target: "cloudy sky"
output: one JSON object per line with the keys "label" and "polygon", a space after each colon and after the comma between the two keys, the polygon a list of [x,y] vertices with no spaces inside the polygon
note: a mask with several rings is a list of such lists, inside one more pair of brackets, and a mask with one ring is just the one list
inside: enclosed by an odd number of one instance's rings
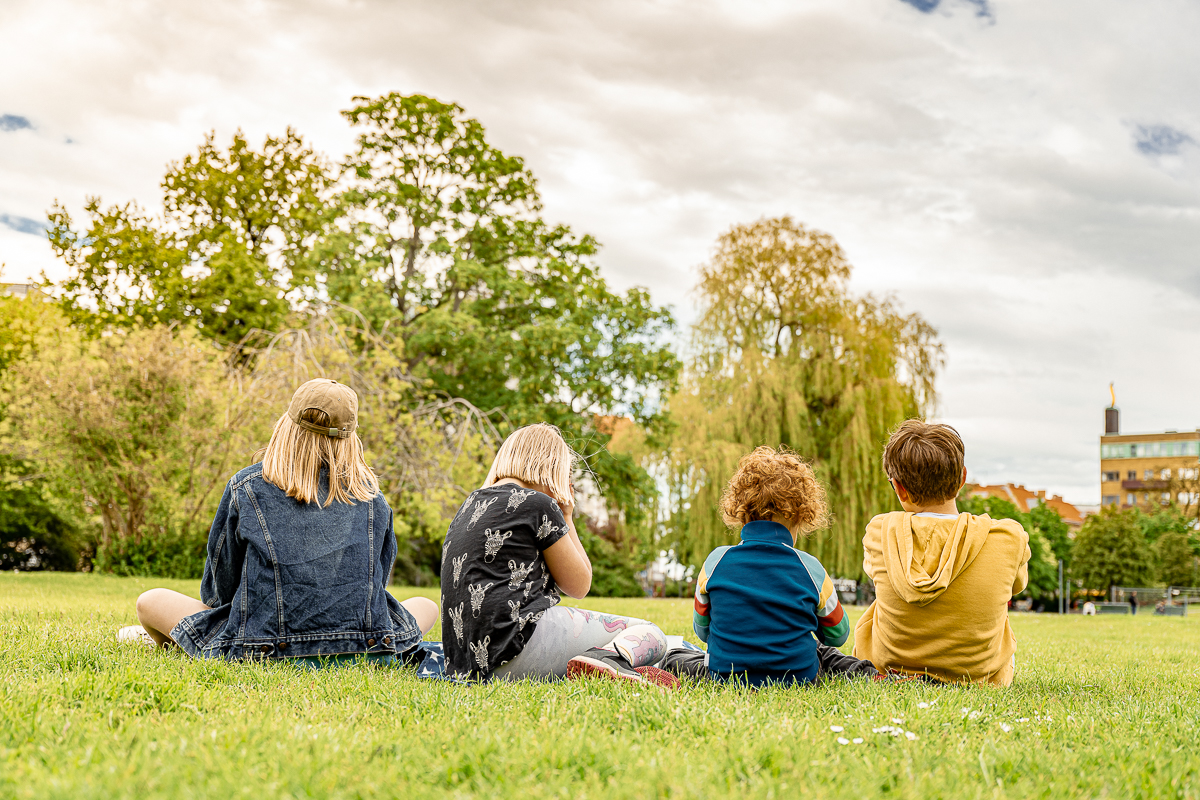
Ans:
{"label": "cloudy sky", "polygon": [[815,0],[708,2],[406,2],[311,0],[186,3],[0,0],[0,256],[6,281],[64,274],[41,235],[45,211],[56,198],[78,213],[87,195],[155,207],[164,164],[193,150],[210,129],[225,141],[240,126],[254,141],[292,125],[330,157],[347,152],[352,136],[337,112],[359,93],[420,92],[458,102],[483,122],[500,148],[524,156],[541,181],[548,217],[600,238],[602,268],[615,286],[645,285],[686,323],[696,314],[690,288],[716,237],[733,223],[786,213],[837,236],[855,266],[855,288],[894,296],[937,326],[948,351],[938,415],[964,433],[972,479],[1049,489],[1079,503],[1098,503],[1098,439],[1110,381],[1115,381],[1125,431],[1200,428],[1200,52],[1200,4],[1194,0]]}

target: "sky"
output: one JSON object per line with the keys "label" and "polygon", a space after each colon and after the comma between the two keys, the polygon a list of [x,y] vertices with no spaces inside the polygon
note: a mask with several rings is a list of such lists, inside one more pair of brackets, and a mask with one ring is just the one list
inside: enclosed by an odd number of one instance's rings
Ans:
{"label": "sky", "polygon": [[642,284],[685,325],[696,317],[695,279],[718,237],[732,225],[782,213],[835,235],[854,266],[853,289],[893,297],[936,327],[946,350],[936,418],[956,426],[965,439],[971,480],[1020,483],[1087,504],[1099,502],[1098,438],[1113,381],[1125,432],[1200,429],[1200,82],[1200,4],[1195,0],[793,0],[782,2],[507,0],[429,3],[334,0],[163,2],[0,0],[0,281],[66,274],[43,238],[45,212],[57,199],[79,218],[86,197],[158,208],[164,165],[193,151],[210,130],[226,143],[239,127],[255,142],[292,126],[331,159],[348,152],[353,135],[339,114],[354,96],[419,92],[462,104],[503,151],[522,156],[539,179],[547,218],[599,238],[601,271],[617,289]]}

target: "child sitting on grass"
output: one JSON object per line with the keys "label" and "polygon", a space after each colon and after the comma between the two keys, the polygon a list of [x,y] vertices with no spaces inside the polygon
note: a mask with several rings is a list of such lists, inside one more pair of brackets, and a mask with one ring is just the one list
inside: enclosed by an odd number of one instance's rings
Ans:
{"label": "child sitting on grass", "polygon": [[883,467],[904,510],[876,516],[868,525],[864,539],[864,570],[876,585],[877,598],[860,619],[855,630],[855,655],[869,659],[882,669],[925,675],[946,682],[972,682],[1010,685],[1015,669],[1015,639],[1008,620],[1007,603],[1028,584],[1029,537],[1018,522],[958,513],[955,499],[966,479],[964,444],[954,428],[908,419],[892,435],[884,450]]}
{"label": "child sitting on grass", "polygon": [[392,513],[365,458],[356,430],[358,399],[352,388],[327,378],[303,383],[275,425],[261,462],[241,470],[228,482],[210,531],[200,600],[165,588],[153,589],[138,597],[136,609],[141,625],[121,629],[119,640],[151,640],[162,647],[174,643],[193,658],[290,659],[314,666],[366,656],[368,660],[389,662],[416,645],[437,621],[438,609],[434,602],[420,596],[399,602],[384,589],[397,552]]}
{"label": "child sitting on grass", "polygon": [[725,681],[738,680],[757,687],[769,683],[808,684],[823,674],[877,676],[877,670],[868,662],[843,655],[835,649],[847,640],[849,625],[830,577],[816,558],[794,547],[798,536],[823,527],[827,517],[823,490],[807,464],[783,448],[759,447],[741,460],[719,503],[726,525],[741,525],[740,544],[719,547],[708,556],[699,575],[695,594],[693,627],[697,636],[708,644],[708,653],[672,649],[661,666],[674,674]]}

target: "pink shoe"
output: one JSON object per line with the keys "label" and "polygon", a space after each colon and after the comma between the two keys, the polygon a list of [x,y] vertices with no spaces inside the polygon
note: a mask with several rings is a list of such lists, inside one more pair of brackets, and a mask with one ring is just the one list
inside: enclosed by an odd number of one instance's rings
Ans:
{"label": "pink shoe", "polygon": [[586,676],[598,676],[634,682],[646,682],[642,674],[631,667],[626,660],[614,651],[598,648],[594,648],[568,661],[568,678],[573,680]]}
{"label": "pink shoe", "polygon": [[645,681],[651,683],[670,689],[678,689],[680,685],[678,677],[669,672],[654,666],[644,666],[640,667],[636,667],[635,671],[642,675]]}

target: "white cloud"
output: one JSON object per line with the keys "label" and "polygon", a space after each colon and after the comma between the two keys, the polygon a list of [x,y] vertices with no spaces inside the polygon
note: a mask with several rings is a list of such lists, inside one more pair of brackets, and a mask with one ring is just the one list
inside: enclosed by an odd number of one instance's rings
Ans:
{"label": "white cloud", "polygon": [[[1098,501],[1096,444],[1108,380],[1116,380],[1127,428],[1200,428],[1200,379],[1180,363],[1199,346],[1200,276],[1195,255],[1200,223],[1200,112],[1186,99],[1200,59],[1191,37],[1200,22],[1196,4],[1010,0],[978,16],[979,5],[888,0],[824,0],[801,3],[539,3],[223,2],[200,4],[9,2],[0,31],[0,69],[11,78],[0,85],[0,113],[28,119],[33,127],[0,131],[0,215],[39,219],[56,196],[77,210],[86,195],[154,204],[164,163],[193,149],[209,128],[225,139],[240,126],[254,139],[292,124],[330,155],[345,152],[353,137],[337,113],[354,94],[417,90],[465,105],[504,149],[525,156],[542,182],[548,215],[601,239],[603,269],[615,285],[643,284],[690,320],[693,271],[720,232],[736,222],[784,212],[835,234],[851,255],[859,289],[892,293],[940,327],[949,352],[941,412],[967,434],[972,471],[984,479],[1022,481],[1085,501]],[[57,266],[35,237],[0,229],[0,253],[9,280]]]}

